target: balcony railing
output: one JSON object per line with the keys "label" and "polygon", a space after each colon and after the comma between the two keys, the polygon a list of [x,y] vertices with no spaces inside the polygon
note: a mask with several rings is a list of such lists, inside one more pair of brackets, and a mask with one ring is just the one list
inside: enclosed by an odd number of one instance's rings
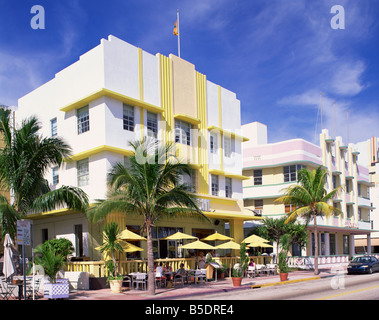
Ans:
{"label": "balcony railing", "polygon": [[[75,272],[88,272],[91,277],[103,277],[107,276],[104,261],[84,261],[82,262],[69,262],[66,266],[66,271]],[[124,275],[139,271],[140,272],[148,272],[148,263],[146,259],[142,260],[126,260],[118,262],[119,264],[119,272]],[[164,265],[168,261],[173,270],[179,269],[181,263],[184,263],[184,269],[196,269],[196,258],[170,258],[168,259],[155,259],[154,261],[159,263],[163,261]],[[229,270],[229,274],[231,274],[231,270],[236,263],[238,263],[239,257],[214,257],[213,259],[220,264],[225,264]],[[274,257],[270,256],[251,256],[254,260],[256,264],[265,264],[272,263]]]}

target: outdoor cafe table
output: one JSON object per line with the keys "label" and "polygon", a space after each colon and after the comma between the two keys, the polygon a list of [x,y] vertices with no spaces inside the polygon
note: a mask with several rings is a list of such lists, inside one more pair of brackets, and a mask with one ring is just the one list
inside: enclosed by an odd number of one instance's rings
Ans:
{"label": "outdoor cafe table", "polygon": [[13,285],[17,285],[18,287],[18,300],[22,300],[23,296],[23,288],[24,282],[23,280],[18,278],[14,278],[12,282]]}

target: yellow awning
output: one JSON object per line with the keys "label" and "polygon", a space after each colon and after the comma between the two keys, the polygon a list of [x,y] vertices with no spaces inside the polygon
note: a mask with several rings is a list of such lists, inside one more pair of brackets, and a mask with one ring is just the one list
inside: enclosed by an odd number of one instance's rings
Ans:
{"label": "yellow awning", "polygon": [[198,249],[209,250],[213,250],[216,248],[212,246],[199,240],[196,241],[192,242],[188,244],[183,245],[178,247],[180,249]]}
{"label": "yellow awning", "polygon": [[216,232],[200,240],[207,241],[219,241],[232,240],[234,239],[230,237],[219,233],[216,230]]}
{"label": "yellow awning", "polygon": [[226,242],[215,247],[217,249],[229,249],[240,250],[240,244],[237,243],[231,240],[232,241]]}
{"label": "yellow awning", "polygon": [[161,240],[173,240],[190,239],[197,239],[197,237],[182,233],[183,232],[176,232],[176,233],[166,237]]}
{"label": "yellow awning", "polygon": [[126,229],[122,231],[118,236],[119,239],[133,241],[145,240],[146,241],[147,239],[127,229]]}
{"label": "yellow awning", "polygon": [[259,242],[257,243],[261,242],[262,243],[267,242],[265,243],[269,242],[269,241],[263,238],[256,235],[252,235],[248,237],[243,240],[242,243],[245,243],[249,244]]}

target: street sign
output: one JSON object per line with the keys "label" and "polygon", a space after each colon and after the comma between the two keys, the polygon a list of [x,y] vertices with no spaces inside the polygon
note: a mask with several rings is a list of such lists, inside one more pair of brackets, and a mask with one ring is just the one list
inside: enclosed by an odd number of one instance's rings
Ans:
{"label": "street sign", "polygon": [[17,223],[17,244],[19,245],[23,245],[30,246],[31,244],[31,224],[29,220],[18,220]]}

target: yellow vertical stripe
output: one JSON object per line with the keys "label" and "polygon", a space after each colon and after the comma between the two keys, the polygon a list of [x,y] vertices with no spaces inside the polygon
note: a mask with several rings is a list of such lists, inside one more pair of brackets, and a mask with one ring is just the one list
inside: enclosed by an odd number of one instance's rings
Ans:
{"label": "yellow vertical stripe", "polygon": [[165,143],[172,142],[172,138],[170,135],[171,131],[173,128],[173,124],[172,91],[172,63],[171,59],[160,54],[160,69],[161,91],[161,98],[162,108],[165,110],[162,114],[162,120],[166,122],[166,129],[163,136]]}
{"label": "yellow vertical stripe", "polygon": [[200,119],[199,130],[198,148],[199,156],[199,164],[201,165],[198,176],[199,178],[199,188],[198,192],[201,194],[209,194],[209,181],[208,158],[208,140],[207,117],[206,94],[206,76],[196,71],[197,104],[198,118]]}

